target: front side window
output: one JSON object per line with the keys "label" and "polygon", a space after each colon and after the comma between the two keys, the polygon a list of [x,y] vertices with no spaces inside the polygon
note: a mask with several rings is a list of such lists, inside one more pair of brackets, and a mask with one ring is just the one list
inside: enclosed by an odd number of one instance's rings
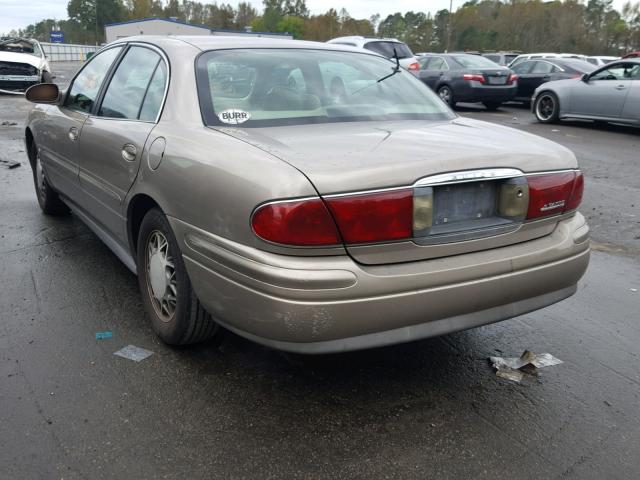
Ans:
{"label": "front side window", "polygon": [[425,120],[444,120],[456,117],[434,93],[411,73],[401,70],[390,76],[396,68],[389,61],[373,55],[345,52],[299,49],[266,49],[240,50],[209,51],[199,57],[197,65],[198,90],[203,116],[208,125],[240,124],[244,127],[252,127],[332,122],[416,119]]}
{"label": "front side window", "polygon": [[633,78],[634,72],[634,68],[637,72],[637,64],[617,64],[596,73],[591,77],[591,80],[629,80]]}
{"label": "front side window", "polygon": [[110,82],[99,110],[98,115],[103,117],[138,120],[149,85],[158,65],[162,61],[159,55],[149,48],[134,46],[129,49],[117,68]]}
{"label": "front side window", "polygon": [[86,113],[90,113],[96,100],[100,88],[110,68],[122,49],[122,47],[115,47],[104,51],[93,57],[90,61],[75,78],[71,87],[65,103],[66,107]]}

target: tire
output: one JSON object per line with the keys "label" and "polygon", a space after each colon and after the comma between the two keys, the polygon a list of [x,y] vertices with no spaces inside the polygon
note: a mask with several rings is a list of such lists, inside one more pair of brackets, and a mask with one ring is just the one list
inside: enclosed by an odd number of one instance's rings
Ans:
{"label": "tire", "polygon": [[151,320],[153,329],[164,342],[170,345],[183,345],[204,341],[214,336],[219,331],[219,326],[205,310],[195,295],[182,258],[176,239],[164,214],[158,208],[153,208],[144,217],[141,224],[138,237],[137,259],[138,281],[145,310]]}
{"label": "tire", "polygon": [[42,83],[53,83],[53,78],[50,72],[44,71],[42,74]]}
{"label": "tire", "polygon": [[494,111],[498,109],[502,104],[502,102],[483,102],[483,104],[487,110],[492,111]]}
{"label": "tire", "polygon": [[443,85],[438,88],[437,93],[440,98],[448,105],[452,108],[455,106],[455,102],[453,92],[448,85]]}
{"label": "tire", "polygon": [[558,121],[559,117],[559,104],[558,97],[553,92],[545,91],[539,94],[536,98],[534,106],[534,114],[539,122],[544,123],[554,123]]}
{"label": "tire", "polygon": [[40,158],[35,142],[33,142],[30,148],[30,158],[32,161],[32,170],[35,190],[39,206],[45,215],[59,216],[68,214],[70,210],[66,204],[61,200],[57,192],[55,192],[48,182]]}

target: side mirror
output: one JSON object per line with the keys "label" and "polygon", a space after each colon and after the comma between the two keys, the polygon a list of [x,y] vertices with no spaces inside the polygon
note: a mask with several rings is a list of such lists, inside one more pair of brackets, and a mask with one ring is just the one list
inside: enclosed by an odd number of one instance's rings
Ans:
{"label": "side mirror", "polygon": [[33,85],[26,91],[25,96],[27,100],[34,103],[47,104],[55,104],[59,102],[60,96],[60,90],[56,84],[48,83]]}
{"label": "side mirror", "polygon": [[582,75],[580,79],[582,82],[587,83],[589,82],[589,74],[586,74],[586,73]]}

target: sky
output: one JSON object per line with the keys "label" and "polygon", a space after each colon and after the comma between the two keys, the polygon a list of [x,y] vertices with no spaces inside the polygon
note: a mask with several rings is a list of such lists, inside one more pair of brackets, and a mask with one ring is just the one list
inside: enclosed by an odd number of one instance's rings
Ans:
{"label": "sky", "polygon": [[[338,10],[344,7],[353,18],[367,18],[378,12],[383,18],[398,11],[403,13],[410,10],[435,13],[439,10],[449,8],[449,0],[311,0],[307,0],[306,3],[312,14],[324,13],[331,8]],[[15,28],[21,28],[45,18],[66,19],[67,15],[66,8],[68,0],[0,0],[0,32],[7,32]],[[262,8],[262,0],[251,0],[252,5],[261,11]],[[241,0],[222,0],[217,3],[230,3],[235,7]],[[625,0],[614,0],[614,6],[620,10]],[[463,4],[465,0],[453,0],[454,9]],[[200,0],[207,3],[214,3],[206,0]]]}

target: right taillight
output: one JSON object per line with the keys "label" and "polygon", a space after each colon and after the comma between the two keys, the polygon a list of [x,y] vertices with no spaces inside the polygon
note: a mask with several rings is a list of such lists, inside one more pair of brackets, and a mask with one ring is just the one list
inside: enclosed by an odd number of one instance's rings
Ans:
{"label": "right taillight", "polygon": [[529,192],[529,204],[526,219],[528,220],[546,217],[560,214],[577,209],[582,199],[584,184],[584,179],[581,171],[570,171],[566,172],[552,173],[527,176]]}

